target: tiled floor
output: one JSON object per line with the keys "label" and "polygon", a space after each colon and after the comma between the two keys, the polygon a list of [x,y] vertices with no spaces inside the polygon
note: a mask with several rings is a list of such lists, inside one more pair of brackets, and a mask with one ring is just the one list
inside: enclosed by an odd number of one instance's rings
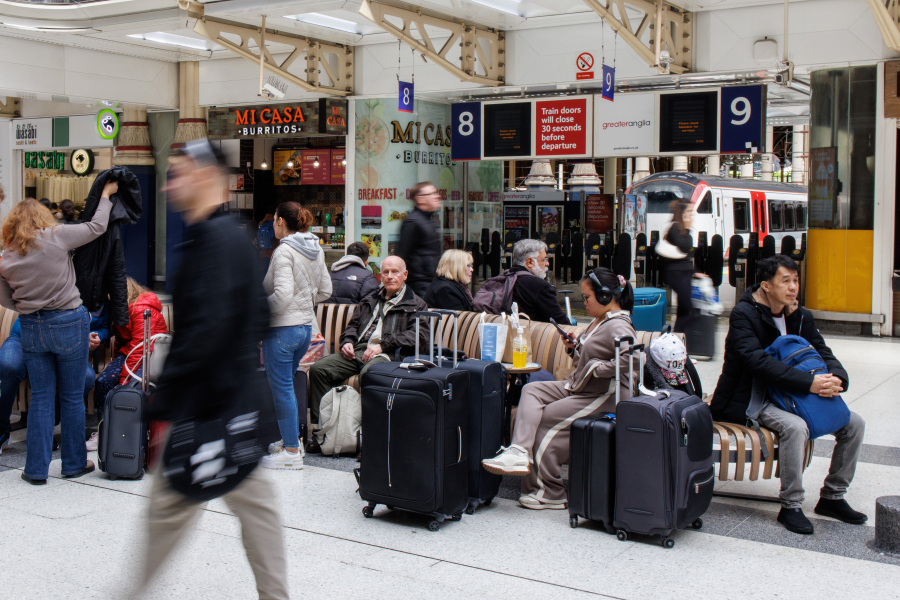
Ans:
{"label": "tiled floor", "polygon": [[[827,339],[850,373],[851,386],[844,398],[867,420],[866,445],[848,501],[871,516],[867,526],[853,526],[818,517],[814,536],[792,535],[774,521],[777,504],[717,498],[704,518],[704,530],[675,533],[676,547],[666,551],[650,538],[619,542],[588,521],[572,530],[565,511],[528,511],[517,506],[517,480],[505,480],[499,499],[457,523],[445,523],[437,534],[426,530],[427,518],[394,514],[379,506],[374,519],[364,520],[352,470],[355,460],[308,456],[304,471],[265,472],[277,485],[289,560],[289,579],[293,597],[386,598],[582,598],[659,599],[735,598],[896,599],[900,588],[900,557],[881,554],[872,548],[875,497],[900,494],[900,409],[896,389],[900,381],[900,345],[888,340],[831,337]],[[126,598],[141,558],[148,481],[111,481],[97,472],[74,481],[60,479],[58,454],[52,464],[50,485],[36,489],[19,479],[24,460],[24,432],[18,432],[0,458],[0,517],[6,542],[0,563],[0,585],[5,599]],[[255,587],[239,538],[239,524],[221,500],[210,502],[184,544],[146,597],[164,599],[255,598]],[[821,439],[807,474],[807,513],[811,516],[833,443]],[[778,494],[778,480],[753,482],[717,482],[718,489],[764,495]],[[721,358],[697,364],[706,391],[712,392],[721,366]]]}

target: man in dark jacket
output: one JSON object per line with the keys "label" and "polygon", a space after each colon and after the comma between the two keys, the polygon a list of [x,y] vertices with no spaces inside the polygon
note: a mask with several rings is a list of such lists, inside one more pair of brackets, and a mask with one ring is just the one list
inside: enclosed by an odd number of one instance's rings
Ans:
{"label": "man in dark jacket", "polygon": [[429,182],[422,182],[414,185],[410,190],[411,197],[415,204],[415,208],[406,218],[401,227],[400,238],[395,254],[405,261],[409,274],[407,283],[419,297],[424,297],[429,285],[436,278],[436,271],[442,252],[442,245],[440,232],[432,216],[441,209],[441,198],[435,186]]}
{"label": "man in dark jacket", "polygon": [[[714,419],[742,424],[746,423],[754,379],[765,385],[798,394],[814,393],[827,398],[834,397],[849,387],[849,376],[821,336],[810,311],[798,305],[799,271],[795,262],[782,254],[759,261],[757,268],[757,284],[745,293],[731,313],[726,341],[723,370],[710,403]],[[778,433],[782,508],[777,519],[791,532],[811,535],[815,529],[800,509],[805,496],[802,481],[804,456],[809,434],[804,420],[767,402],[759,415],[759,424]],[[851,412],[850,422],[834,434],[836,441],[828,474],[814,512],[854,524],[863,524],[867,517],[851,508],[843,497],[853,477],[864,436],[865,424],[861,416]],[[824,374],[811,374],[788,366],[764,352],[781,335],[799,335],[811,343],[825,361],[829,372]]]}
{"label": "man in dark jacket", "polygon": [[557,299],[556,289],[544,279],[549,268],[548,249],[546,244],[539,240],[525,239],[517,242],[513,248],[511,273],[519,275],[513,288],[512,301],[517,303],[519,311],[529,316],[533,321],[548,322],[551,317],[559,324],[570,323]]}
{"label": "man in dark jacket", "polygon": [[[339,342],[340,350],[316,362],[309,371],[311,422],[318,424],[321,399],[329,390],[355,375],[360,375],[371,365],[412,355],[415,349],[415,312],[427,311],[427,305],[407,284],[407,272],[403,260],[395,256],[388,256],[381,262],[382,287],[377,293],[369,295],[359,303]],[[424,323],[420,328],[420,348],[428,349],[428,327]]]}
{"label": "man in dark jacket", "polygon": [[372,272],[367,269],[367,263],[369,255],[368,248],[361,242],[354,242],[347,247],[346,256],[335,262],[332,266],[330,275],[333,287],[333,293],[326,303],[358,304],[362,299],[378,289],[379,284]]}
{"label": "man in dark jacket", "polygon": [[[211,419],[228,415],[230,409],[244,397],[253,384],[259,362],[257,343],[267,335],[269,312],[260,266],[249,241],[220,205],[227,196],[227,175],[223,160],[204,138],[186,143],[184,155],[172,165],[166,191],[171,208],[182,213],[186,226],[182,254],[173,287],[174,334],[171,347],[148,411],[148,418],[171,421],[196,417]],[[285,550],[273,484],[256,468],[223,498],[241,522],[241,533],[260,597],[288,600]],[[154,477],[149,504],[149,544],[142,582],[145,587],[161,566],[202,506],[176,491],[169,482],[169,466],[164,455],[163,466]],[[254,455],[253,448],[243,447],[245,454]],[[229,477],[224,468],[216,476]],[[259,406],[259,413],[267,412],[266,406]]]}

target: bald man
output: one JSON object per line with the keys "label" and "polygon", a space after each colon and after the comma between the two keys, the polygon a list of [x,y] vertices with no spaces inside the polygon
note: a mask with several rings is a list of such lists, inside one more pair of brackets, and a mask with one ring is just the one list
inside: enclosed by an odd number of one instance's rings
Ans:
{"label": "bald man", "polygon": [[[371,365],[390,360],[399,360],[414,353],[415,347],[415,313],[427,310],[427,304],[406,285],[407,273],[405,262],[397,256],[389,256],[381,262],[381,286],[377,292],[366,297],[358,304],[351,320],[340,338],[339,351],[315,363],[310,370],[310,406],[313,428],[318,422],[321,399],[329,390],[355,375],[359,375]],[[423,323],[420,333],[420,348],[428,348],[428,327]],[[307,451],[316,451],[315,444],[307,445]]]}

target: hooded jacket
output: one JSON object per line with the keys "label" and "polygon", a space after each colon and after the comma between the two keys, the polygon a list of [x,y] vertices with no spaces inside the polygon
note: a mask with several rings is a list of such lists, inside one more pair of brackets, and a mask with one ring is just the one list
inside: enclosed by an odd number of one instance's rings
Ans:
{"label": "hooded jacket", "polygon": [[151,309],[151,336],[168,332],[168,327],[161,312],[162,308],[161,302],[154,293],[149,292],[141,295],[133,304],[128,307],[129,313],[129,326],[116,328],[116,340],[120,347],[119,351],[128,357],[120,373],[120,384],[125,384],[130,378],[128,371],[136,372],[142,360],[142,349],[133,350],[143,344],[144,336],[144,310]]}
{"label": "hooded jacket", "polygon": [[142,212],[140,188],[136,177],[127,167],[117,166],[99,173],[92,186],[81,215],[81,221],[90,221],[97,209],[104,187],[108,181],[118,181],[118,191],[112,195],[113,204],[106,232],[98,238],[76,250],[73,259],[77,286],[83,303],[89,311],[96,311],[109,298],[111,320],[117,325],[128,326],[129,322],[128,311],[125,257],[120,225],[133,225],[140,219]]}
{"label": "hooded jacket", "polygon": [[[384,314],[381,345],[383,353],[395,359],[395,353],[399,348],[401,357],[412,356],[415,350],[416,339],[415,332],[415,313],[428,310],[425,302],[415,294],[407,284],[402,300]],[[358,304],[350,321],[341,336],[339,348],[348,343],[356,346],[362,333],[360,329],[367,327],[376,311],[379,303],[385,299],[383,287],[377,293],[369,295]],[[427,325],[421,324],[419,335],[419,349],[428,349],[429,331]]]}
{"label": "hooded jacket", "polygon": [[[808,393],[815,376],[790,367],[764,352],[780,335],[768,306],[754,300],[753,293],[761,287],[757,284],[744,293],[731,313],[726,341],[723,369],[711,401],[710,406],[714,419],[743,425],[747,422],[746,411],[750,401],[754,376],[767,385],[798,394]],[[825,342],[818,330],[811,312],[803,307],[785,307],[784,313],[787,334],[798,335],[810,342],[825,361],[830,373],[840,378],[846,391],[849,387],[849,376]]]}
{"label": "hooded jacket", "polygon": [[349,304],[357,304],[364,298],[376,291],[380,285],[373,273],[367,269],[363,260],[355,255],[346,255],[332,265],[330,277],[332,282],[332,295],[327,301],[328,303]]}
{"label": "hooded jacket", "polygon": [[332,284],[324,260],[324,253],[319,246],[317,237],[308,233],[296,233],[282,239],[272,256],[263,284],[269,303],[272,327],[283,327],[311,324],[315,319],[315,305],[327,299],[332,294]]}
{"label": "hooded jacket", "polygon": [[407,285],[411,286],[418,296],[424,297],[430,283],[435,279],[437,267],[442,253],[442,243],[438,228],[432,219],[433,213],[414,208],[403,222],[401,227],[400,238],[395,254],[405,261],[408,272]]}

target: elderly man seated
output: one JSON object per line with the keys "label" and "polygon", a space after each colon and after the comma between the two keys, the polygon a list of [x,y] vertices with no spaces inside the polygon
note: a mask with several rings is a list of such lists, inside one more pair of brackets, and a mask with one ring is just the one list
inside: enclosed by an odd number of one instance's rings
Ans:
{"label": "elderly man seated", "polygon": [[564,324],[569,322],[557,299],[556,289],[545,280],[549,265],[547,244],[539,240],[525,239],[518,242],[513,246],[511,275],[518,273],[526,275],[517,277],[513,290],[512,301],[518,304],[519,311],[527,315],[534,321],[549,322],[550,317],[560,324]]}
{"label": "elderly man seated", "polygon": [[[340,338],[340,351],[330,355],[315,363],[309,371],[311,421],[318,424],[321,399],[329,390],[355,375],[360,375],[371,365],[412,355],[415,350],[415,313],[427,310],[427,304],[406,285],[407,273],[405,262],[397,256],[389,256],[383,260],[381,267],[381,287],[377,292],[367,296],[357,305],[352,318]],[[420,329],[420,348],[428,348],[428,327],[423,323]],[[313,444],[309,444],[307,451],[317,451]]]}

